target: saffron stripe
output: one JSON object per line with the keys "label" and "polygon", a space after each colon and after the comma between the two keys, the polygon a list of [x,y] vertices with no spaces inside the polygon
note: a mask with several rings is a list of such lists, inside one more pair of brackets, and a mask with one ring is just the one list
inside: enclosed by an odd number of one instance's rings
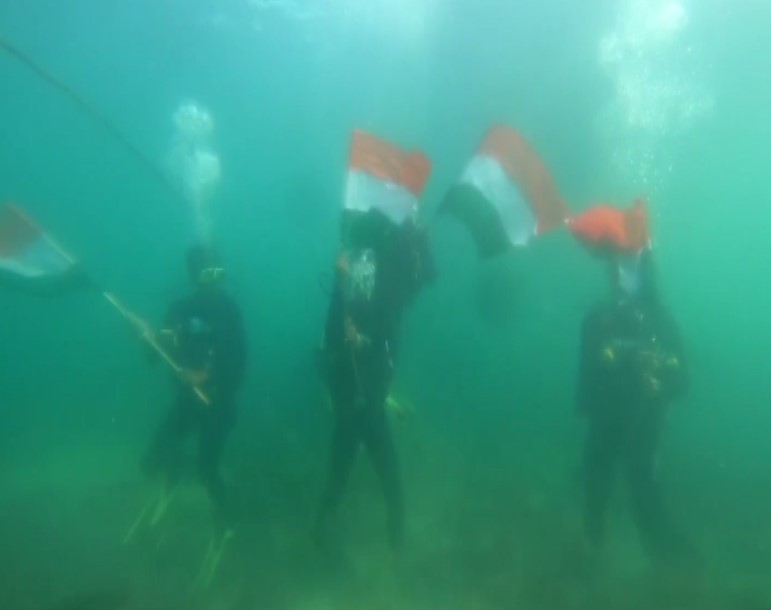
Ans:
{"label": "saffron stripe", "polygon": [[353,131],[349,162],[349,169],[366,173],[385,182],[394,183],[410,191],[415,197],[419,197],[424,189],[431,171],[431,161],[419,151],[411,152],[406,152],[386,141],[366,132],[359,130]]}

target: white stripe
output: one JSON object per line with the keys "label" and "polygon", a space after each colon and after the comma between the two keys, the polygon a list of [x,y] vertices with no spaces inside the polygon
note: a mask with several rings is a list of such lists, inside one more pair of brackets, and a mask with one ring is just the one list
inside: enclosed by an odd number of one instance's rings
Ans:
{"label": "white stripe", "polygon": [[43,238],[38,238],[18,251],[12,258],[0,258],[0,269],[31,279],[66,272],[71,265],[69,261]]}
{"label": "white stripe", "polygon": [[399,225],[407,219],[417,214],[418,201],[413,193],[401,185],[379,179],[365,172],[350,170],[348,174],[344,207],[349,210],[364,212],[375,209],[381,212],[392,222]]}
{"label": "white stripe", "polygon": [[471,159],[462,176],[460,182],[475,187],[496,209],[509,242],[514,246],[524,246],[535,236],[537,229],[537,221],[523,194],[516,183],[512,181],[496,158],[485,155],[476,155]]}

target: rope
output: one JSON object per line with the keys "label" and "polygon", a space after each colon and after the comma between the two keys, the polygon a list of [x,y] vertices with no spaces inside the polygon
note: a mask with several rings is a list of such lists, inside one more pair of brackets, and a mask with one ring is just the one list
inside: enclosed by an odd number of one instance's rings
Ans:
{"label": "rope", "polygon": [[0,48],[17,61],[25,66],[48,85],[57,90],[70,100],[97,125],[101,128],[124,148],[140,165],[144,166],[155,179],[178,200],[184,201],[184,197],[161,170],[137,147],[124,136],[111,122],[108,118],[68,85],[54,76],[24,52],[8,41],[0,37]]}

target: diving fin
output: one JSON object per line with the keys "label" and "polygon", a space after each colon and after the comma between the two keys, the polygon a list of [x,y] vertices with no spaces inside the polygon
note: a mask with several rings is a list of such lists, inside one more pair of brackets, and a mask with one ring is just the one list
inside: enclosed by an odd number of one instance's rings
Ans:
{"label": "diving fin", "polygon": [[151,498],[145,506],[144,506],[124,537],[123,544],[129,544],[135,537],[141,528],[145,527],[150,528],[156,527],[161,521],[165,515],[175,495],[176,489],[164,487],[157,498]]}
{"label": "diving fin", "polygon": [[210,541],[202,563],[197,582],[202,588],[208,588],[214,580],[223,559],[228,544],[235,534],[233,528],[228,528],[220,533],[215,533],[212,537]]}

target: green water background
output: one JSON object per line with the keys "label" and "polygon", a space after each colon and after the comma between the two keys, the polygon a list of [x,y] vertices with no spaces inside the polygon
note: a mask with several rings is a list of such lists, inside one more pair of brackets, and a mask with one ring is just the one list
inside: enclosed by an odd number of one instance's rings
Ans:
{"label": "green water background", "polygon": [[[173,133],[171,114],[184,99],[201,100],[215,116],[223,176],[214,199],[218,242],[247,323],[251,361],[238,424],[227,458],[229,474],[277,513],[294,513],[297,527],[310,518],[323,473],[328,420],[310,352],[320,339],[327,300],[318,280],[330,271],[338,243],[337,227],[350,129],[360,126],[427,153],[435,164],[422,212],[431,226],[441,277],[418,301],[404,324],[404,352],[395,386],[419,411],[400,433],[414,528],[420,542],[442,530],[441,513],[494,514],[514,496],[532,504],[581,506],[573,494],[583,426],[571,407],[579,325],[585,309],[605,292],[604,271],[564,234],[550,235],[527,250],[486,265],[477,260],[467,233],[435,210],[490,123],[503,120],[522,129],[546,159],[563,193],[576,210],[598,200],[626,202],[642,191],[651,197],[661,280],[666,299],[681,324],[692,367],[692,392],[672,414],[662,456],[673,503],[717,563],[746,573],[767,565],[771,531],[765,520],[771,506],[767,361],[771,344],[767,182],[771,133],[771,45],[767,38],[771,4],[758,0],[685,3],[689,21],[677,44],[658,48],[649,83],[672,77],[709,102],[691,123],[676,115],[664,129],[629,126],[618,106],[618,83],[598,59],[602,38],[621,28],[625,4],[606,2],[350,2],[28,2],[5,0],[0,7],[0,31],[105,114],[129,140],[162,168]],[[191,236],[190,210],[84,113],[18,63],[0,54],[0,199],[18,201],[134,309],[155,322],[185,286],[181,255]],[[47,302],[5,292],[0,299],[2,322],[0,382],[0,467],[9,481],[46,456],[87,454],[95,480],[119,483],[137,476],[132,462],[93,464],[94,455],[138,455],[172,395],[163,371],[147,367],[132,333],[100,299],[78,294]],[[474,303],[482,282],[496,285],[511,314],[491,322],[482,319]],[[619,151],[650,150],[655,176],[645,184],[642,162],[621,168],[612,161]],[[365,481],[363,506],[380,506],[376,486]],[[78,478],[79,465],[53,476],[61,488]]]}

